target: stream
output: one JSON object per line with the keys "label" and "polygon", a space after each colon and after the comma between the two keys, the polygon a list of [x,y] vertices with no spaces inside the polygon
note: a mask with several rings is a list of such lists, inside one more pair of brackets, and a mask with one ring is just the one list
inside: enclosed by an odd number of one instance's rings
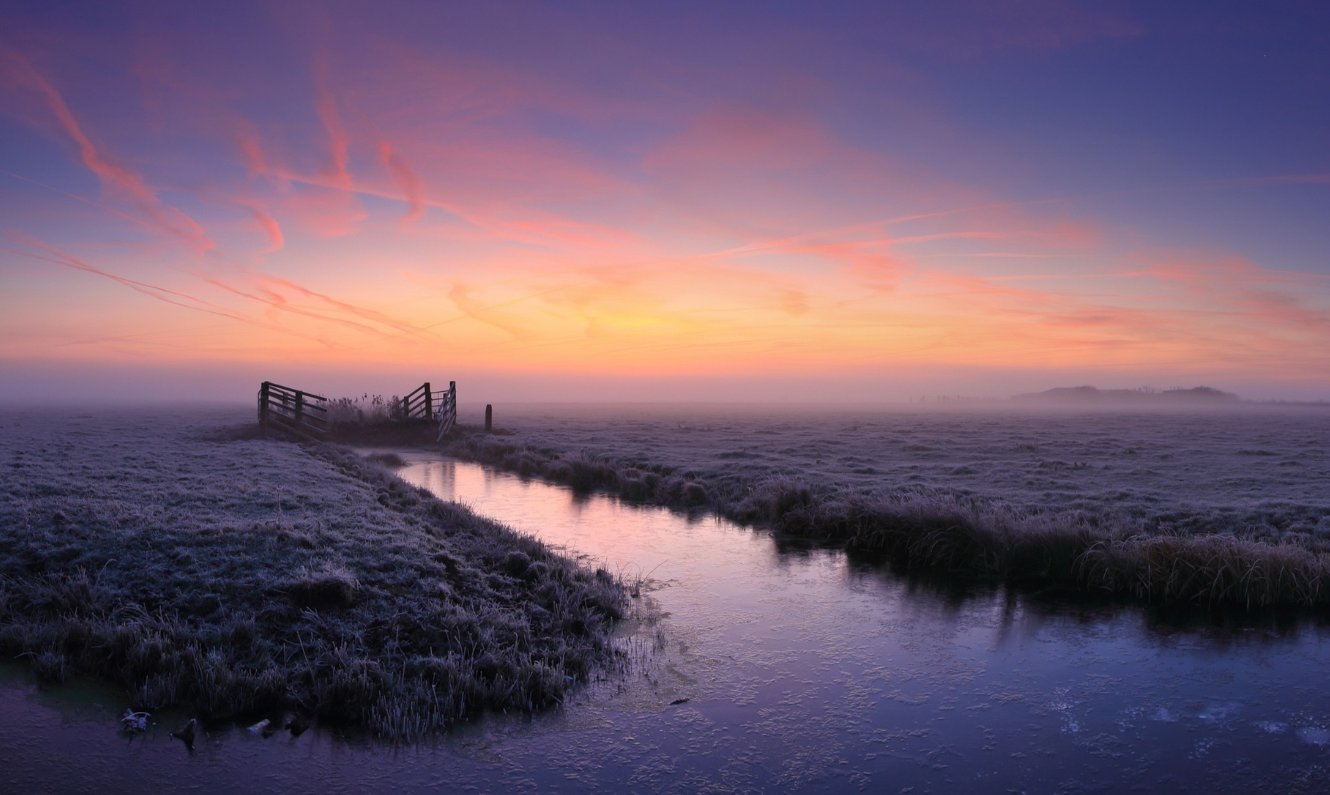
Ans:
{"label": "stream", "polygon": [[87,684],[44,690],[13,670],[0,671],[1,783],[7,792],[49,791],[142,793],[147,782],[181,792],[653,791],[1094,792],[1137,789],[1322,791],[1330,782],[1330,645],[1324,628],[1313,622],[1263,617],[1220,623],[1180,623],[1142,609],[1094,605],[1058,606],[993,588],[965,593],[899,578],[879,566],[854,562],[838,551],[780,546],[767,534],[715,519],[629,505],[418,451],[396,450],[407,462],[399,476],[617,574],[640,590],[618,642],[631,662],[626,676],[605,677],[578,691],[563,709],[534,718],[494,717],[429,744],[394,749],[317,730],[265,739],[239,729],[211,732],[192,755],[166,734],[178,716],[165,715],[145,736],[129,737],[117,731],[122,696]]}

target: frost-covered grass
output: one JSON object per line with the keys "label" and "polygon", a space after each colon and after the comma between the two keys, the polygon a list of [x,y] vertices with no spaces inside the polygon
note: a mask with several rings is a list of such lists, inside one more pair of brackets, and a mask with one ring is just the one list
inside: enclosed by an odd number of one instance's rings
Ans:
{"label": "frost-covered grass", "polygon": [[379,465],[337,447],[252,438],[249,413],[128,411],[86,413],[10,410],[0,414],[0,653],[28,660],[38,675],[57,680],[86,673],[118,683],[136,710],[178,705],[210,718],[288,711],[398,739],[422,736],[485,710],[534,710],[560,703],[569,687],[617,661],[608,640],[609,627],[625,602],[624,586],[603,570],[589,572],[526,537],[404,484]]}
{"label": "frost-covered grass", "polygon": [[1251,607],[1280,604],[1326,605],[1330,597],[1330,413],[1316,409],[1190,413],[838,413],[655,409],[559,409],[504,410],[503,435],[463,433],[449,444],[449,452],[521,474],[679,508],[705,508],[739,521],[888,557],[908,569],[1000,578],[1033,586],[1058,585],[1158,601],[1176,600]]}

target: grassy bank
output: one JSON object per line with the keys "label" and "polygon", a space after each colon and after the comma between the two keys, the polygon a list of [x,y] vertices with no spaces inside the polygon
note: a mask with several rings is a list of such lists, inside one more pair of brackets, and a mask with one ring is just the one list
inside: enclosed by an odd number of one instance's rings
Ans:
{"label": "grassy bank", "polygon": [[566,691],[604,666],[618,664],[608,642],[609,627],[624,603],[624,589],[607,571],[586,571],[536,542],[402,483],[381,467],[337,447],[262,440],[218,432],[219,416],[123,412],[75,416],[13,412],[1,415],[0,451],[6,476],[0,501],[0,653],[26,660],[39,675],[52,680],[88,674],[122,685],[136,710],[181,705],[206,718],[291,712],[393,738],[415,738],[486,710],[534,710],[560,703]]}
{"label": "grassy bank", "polygon": [[[884,482],[877,490],[829,482],[810,466],[804,476],[771,474],[742,463],[692,469],[525,443],[522,436],[489,436],[473,432],[460,434],[448,445],[448,453],[526,476],[537,476],[585,491],[600,490],[626,499],[686,510],[709,510],[737,522],[769,528],[780,534],[841,546],[860,553],[885,557],[904,570],[1003,581],[1030,588],[1057,587],[1155,602],[1181,602],[1246,609],[1284,605],[1323,607],[1330,603],[1330,543],[1324,533],[1275,531],[1269,521],[1226,524],[1225,513],[1143,511],[1132,505],[1092,510],[1055,506],[1031,507],[960,491]],[[680,446],[659,444],[678,459]]]}

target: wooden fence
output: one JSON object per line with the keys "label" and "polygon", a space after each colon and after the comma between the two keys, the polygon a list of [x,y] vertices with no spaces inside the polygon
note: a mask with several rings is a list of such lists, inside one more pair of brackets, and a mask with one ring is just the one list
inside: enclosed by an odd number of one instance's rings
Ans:
{"label": "wooden fence", "polygon": [[[329,429],[328,398],[266,381],[261,384],[258,396],[258,414],[260,427],[264,436],[273,428],[312,438],[323,438]],[[456,381],[450,381],[447,391],[435,392],[428,381],[391,406],[390,417],[400,422],[419,421],[434,423],[437,429],[436,441],[440,441],[457,426]]]}
{"label": "wooden fence", "polygon": [[456,381],[450,381],[447,391],[435,392],[432,388],[430,382],[426,382],[401,400],[398,411],[403,420],[423,420],[436,423],[437,427],[436,441],[439,441],[456,426]]}
{"label": "wooden fence", "polygon": [[397,408],[396,415],[404,420],[429,420],[435,417],[435,395],[431,388],[430,382],[424,382],[423,384],[405,397],[401,398]]}
{"label": "wooden fence", "polygon": [[267,436],[271,427],[307,437],[320,438],[326,434],[328,426],[328,401],[326,397],[266,381],[261,384],[258,395],[258,419],[263,435]]}

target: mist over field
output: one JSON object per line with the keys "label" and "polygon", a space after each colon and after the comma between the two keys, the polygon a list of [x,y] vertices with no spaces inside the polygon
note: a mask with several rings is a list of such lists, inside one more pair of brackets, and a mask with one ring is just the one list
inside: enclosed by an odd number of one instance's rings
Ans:
{"label": "mist over field", "polygon": [[1011,369],[958,372],[920,368],[890,368],[853,375],[816,372],[758,375],[684,374],[655,376],[552,371],[533,374],[455,365],[445,357],[433,366],[360,365],[319,366],[299,361],[202,365],[186,362],[171,366],[146,363],[0,360],[0,404],[67,405],[106,403],[125,405],[179,401],[251,402],[261,380],[271,380],[330,397],[404,394],[428,379],[436,384],[458,381],[462,403],[601,403],[742,404],[754,406],[839,405],[861,408],[1006,402],[1014,396],[1083,383],[1128,389],[1151,388],[1157,391],[1213,384],[1248,401],[1315,401],[1328,397],[1322,385],[1207,378],[1203,375],[1160,373],[1127,382],[1094,371],[1059,373],[1055,379],[1044,371]]}

